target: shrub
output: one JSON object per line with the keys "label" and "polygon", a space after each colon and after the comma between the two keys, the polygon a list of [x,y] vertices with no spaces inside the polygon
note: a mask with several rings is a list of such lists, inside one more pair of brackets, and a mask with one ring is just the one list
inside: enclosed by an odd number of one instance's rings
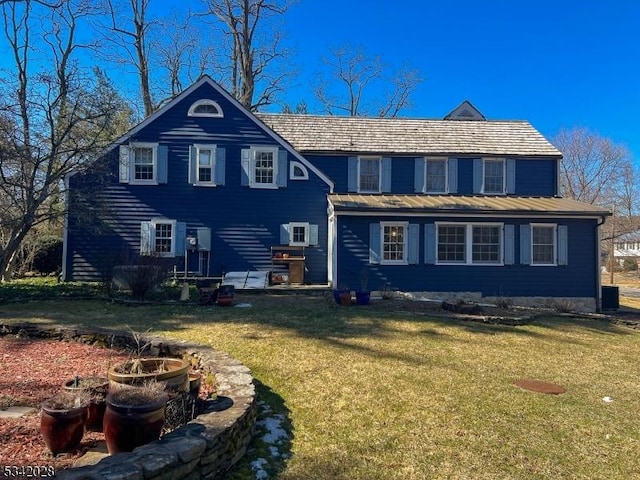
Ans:
{"label": "shrub", "polygon": [[623,262],[623,266],[622,267],[625,272],[636,271],[638,270],[637,257],[626,257]]}
{"label": "shrub", "polygon": [[47,236],[38,241],[37,249],[33,261],[33,269],[42,274],[48,274],[60,272],[62,264],[63,242],[60,238]]}

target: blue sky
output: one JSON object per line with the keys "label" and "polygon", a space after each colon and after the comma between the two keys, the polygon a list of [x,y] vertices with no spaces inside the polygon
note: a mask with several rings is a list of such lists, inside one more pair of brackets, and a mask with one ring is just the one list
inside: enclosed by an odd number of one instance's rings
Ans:
{"label": "blue sky", "polygon": [[[295,73],[282,100],[294,106],[301,100],[308,102],[310,113],[321,111],[314,98],[314,89],[321,59],[331,48],[349,44],[362,49],[372,56],[379,54],[392,69],[407,63],[419,71],[424,80],[413,96],[414,107],[402,114],[422,118],[441,118],[467,98],[489,119],[526,119],[548,138],[552,138],[560,128],[585,127],[629,148],[635,161],[640,161],[640,0],[400,0],[396,2],[377,0],[299,0],[283,17],[283,28],[287,35],[286,44],[293,52],[287,63]],[[152,7],[164,14],[173,9],[199,10],[196,0],[169,1],[153,0]],[[108,73],[122,88],[137,91],[135,75],[118,70]],[[10,61],[5,45],[0,45],[0,66]]]}
{"label": "blue sky", "polygon": [[420,70],[424,80],[414,97],[415,107],[405,115],[440,119],[465,99],[469,100],[490,119],[526,119],[547,137],[552,137],[562,127],[582,126],[629,147],[635,160],[640,161],[640,1],[636,0],[541,0],[531,1],[497,0],[471,1],[401,0],[397,2],[356,0],[302,0],[286,14],[286,29],[300,73],[289,92],[290,103],[295,105],[300,98],[309,99],[313,94],[308,85],[313,82],[319,60],[329,47],[347,44],[360,46],[372,54],[379,54],[390,65],[410,64]]}

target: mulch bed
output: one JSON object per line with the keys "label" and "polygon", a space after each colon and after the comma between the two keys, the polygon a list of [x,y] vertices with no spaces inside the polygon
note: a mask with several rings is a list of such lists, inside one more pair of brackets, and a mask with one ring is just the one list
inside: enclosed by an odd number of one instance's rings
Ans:
{"label": "mulch bed", "polygon": [[37,413],[18,418],[0,418],[0,458],[3,465],[51,466],[57,470],[71,466],[74,461],[104,438],[103,433],[87,431],[79,447],[74,451],[54,457],[47,449],[40,433],[40,404],[60,390],[63,383],[76,376],[106,375],[109,365],[128,360],[130,356],[119,354],[111,350],[77,343],[52,340],[40,340],[16,338],[15,336],[0,337],[0,409],[12,406],[27,406],[36,408]]}

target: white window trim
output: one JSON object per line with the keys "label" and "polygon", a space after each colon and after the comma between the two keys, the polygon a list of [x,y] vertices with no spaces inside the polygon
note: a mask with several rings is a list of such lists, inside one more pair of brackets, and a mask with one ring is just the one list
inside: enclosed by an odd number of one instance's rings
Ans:
{"label": "white window trim", "polygon": [[[291,246],[309,246],[310,226],[309,222],[289,222],[289,235],[290,239],[289,244]],[[303,242],[295,242],[293,239],[294,235],[293,233],[294,227],[305,227],[305,238]]]}
{"label": "white window trim", "polygon": [[[215,179],[216,166],[217,156],[216,151],[217,149],[217,145],[211,144],[193,144],[196,150],[195,169],[196,169],[195,173],[196,177],[194,185],[199,186],[216,186]],[[205,182],[199,180],[200,156],[200,150],[211,150],[211,181]]]}
{"label": "white window trim", "polygon": [[[307,168],[300,162],[295,161],[291,161],[289,164],[289,176],[290,180],[308,180],[309,176]],[[299,168],[302,172],[302,176],[296,175],[295,172],[296,168]]]}
{"label": "white window trim", "polygon": [[[449,222],[436,222],[436,265],[441,265],[458,266],[462,265],[467,266],[480,266],[484,267],[491,266],[504,266],[504,224],[497,222],[485,223]],[[440,226],[465,226],[465,262],[440,261],[437,254],[438,246],[438,238]],[[499,252],[500,258],[498,262],[487,262],[473,261],[473,227],[499,227],[500,231],[499,235],[500,243]]]}
{"label": "white window trim", "polygon": [[[363,193],[367,194],[376,193],[381,193],[382,175],[382,156],[358,156],[357,181],[357,189],[358,193]],[[378,186],[377,190],[362,190],[360,186],[361,184],[360,180],[361,176],[361,160],[378,160]]]}
{"label": "white window trim", "polygon": [[[158,143],[144,142],[132,142],[130,145],[130,154],[131,170],[129,183],[133,185],[157,185],[158,171]],[[153,175],[152,179],[135,179],[135,150],[138,148],[152,148],[152,161]]]}
{"label": "white window trim", "polygon": [[[408,230],[409,222],[380,222],[380,265],[408,265]],[[404,231],[404,243],[403,248],[404,256],[403,260],[386,260],[384,257],[384,227],[387,226],[403,227]]]}
{"label": "white window trim", "polygon": [[[482,188],[481,193],[489,195],[505,195],[506,193],[507,174],[506,167],[506,163],[507,163],[505,158],[483,158],[482,181]],[[502,163],[502,188],[500,192],[486,192],[485,185],[486,174],[485,173],[486,163],[489,162],[495,163],[500,162]]]}
{"label": "white window trim", "polygon": [[[152,243],[150,250],[151,255],[154,255],[164,257],[176,257],[176,234],[177,222],[176,220],[162,219],[152,219],[151,223],[150,240]],[[156,242],[157,238],[156,234],[157,226],[160,225],[171,225],[171,252],[160,252],[156,251]]]}
{"label": "white window trim", "polygon": [[[278,147],[254,147],[250,147],[250,187],[253,188],[274,189],[278,189],[277,181],[279,160],[278,155]],[[271,152],[273,155],[273,182],[268,184],[266,183],[256,183],[256,154],[259,152]]]}
{"label": "white window trim", "polygon": [[[558,266],[558,241],[557,224],[551,223],[530,223],[531,231],[531,245],[530,243],[531,260],[530,265],[534,267],[553,267]],[[534,260],[533,245],[534,247],[534,235],[533,231],[536,227],[553,228],[553,263],[536,263]]]}
{"label": "white window trim", "polygon": [[[220,106],[216,101],[208,99],[202,99],[198,100],[191,105],[188,111],[187,116],[198,117],[223,118],[224,114]],[[199,113],[195,112],[196,108],[203,105],[212,105],[217,109],[218,113]]]}
{"label": "white window trim", "polygon": [[[449,186],[448,157],[425,157],[425,165],[424,169],[425,173],[424,184],[424,193],[435,194],[447,194],[449,191]],[[432,191],[428,190],[428,165],[429,161],[443,161],[445,166],[444,170],[445,172],[444,191],[439,191],[434,190]]]}

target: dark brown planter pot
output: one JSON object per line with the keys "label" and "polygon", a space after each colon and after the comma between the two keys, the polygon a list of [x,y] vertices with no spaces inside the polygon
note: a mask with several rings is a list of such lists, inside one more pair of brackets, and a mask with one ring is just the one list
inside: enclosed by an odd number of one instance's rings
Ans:
{"label": "dark brown planter pot", "polygon": [[351,306],[352,304],[352,300],[351,293],[349,292],[347,293],[342,293],[339,295],[340,303],[343,306]]}
{"label": "dark brown planter pot", "polygon": [[91,399],[88,407],[88,411],[86,421],[86,429],[94,431],[102,431],[102,425],[104,413],[106,409],[106,397],[108,390],[109,380],[105,377],[87,377],[85,378],[77,377],[68,381],[63,384],[63,389],[73,393],[86,390],[90,393]]}
{"label": "dark brown planter pot", "polygon": [[199,372],[189,372],[189,393],[193,396],[197,397],[199,393],[201,385],[202,378],[202,374]]}
{"label": "dark brown planter pot", "polygon": [[[115,365],[108,370],[109,381],[121,384],[134,385],[142,385],[149,382],[154,381],[165,384],[165,389],[169,391],[180,392],[187,392],[189,388],[189,382],[188,371],[191,365],[189,361],[177,358],[147,358],[139,359],[142,369],[142,373],[126,373],[129,371],[133,361],[129,361],[119,365]],[[158,371],[163,369],[167,371]]]}
{"label": "dark brown planter pot", "polygon": [[137,447],[159,439],[165,419],[165,408],[167,400],[167,396],[162,396],[150,403],[141,405],[124,405],[115,403],[109,394],[106,401],[106,409],[103,421],[103,429],[108,450],[111,455],[121,452],[129,452]]}
{"label": "dark brown planter pot", "polygon": [[46,402],[42,404],[41,421],[41,434],[43,435],[46,446],[54,455],[71,451],[77,447],[82,440],[87,413],[87,405],[71,409],[53,409],[46,406]]}

